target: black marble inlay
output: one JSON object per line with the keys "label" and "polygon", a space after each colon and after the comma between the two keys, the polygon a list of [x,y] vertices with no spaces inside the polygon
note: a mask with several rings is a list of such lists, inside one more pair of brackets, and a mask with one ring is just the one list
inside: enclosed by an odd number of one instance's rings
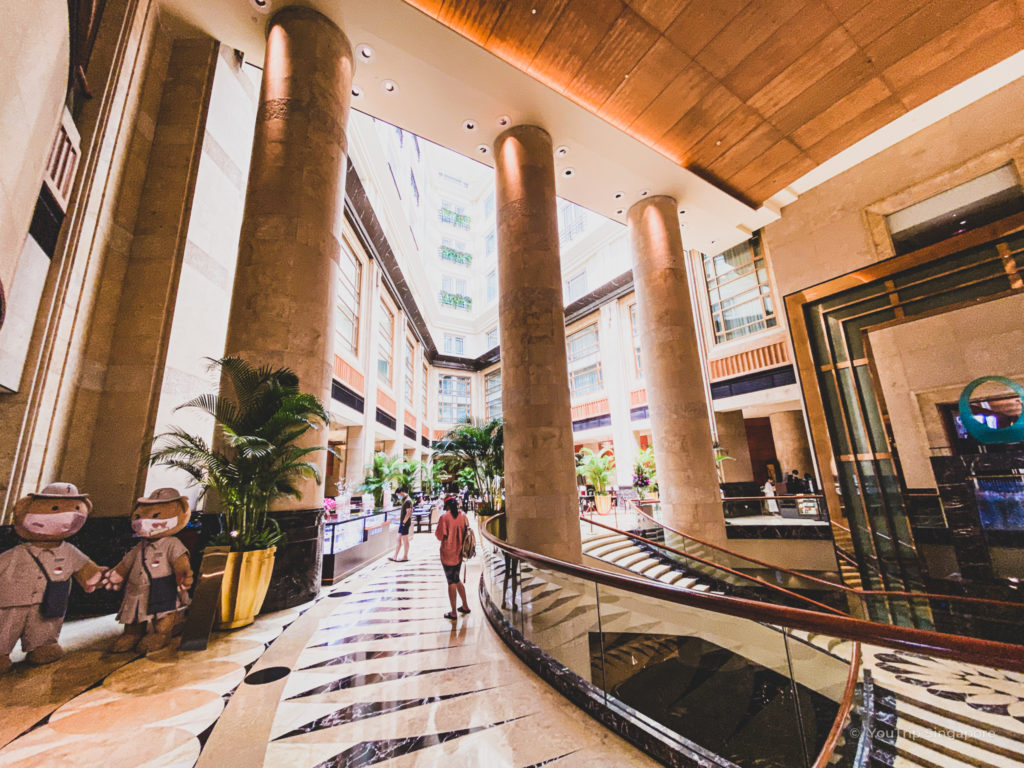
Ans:
{"label": "black marble inlay", "polygon": [[[353,593],[349,591],[339,591],[337,592],[333,592],[328,595],[328,597],[333,598],[338,598],[347,597]],[[356,602],[368,602],[366,601],[353,601]]]}
{"label": "black marble inlay", "polygon": [[278,737],[275,741],[321,730],[381,715],[444,701],[475,693],[491,690],[491,688],[480,689],[422,698],[380,702],[362,702],[353,704],[326,715]]}
{"label": "black marble inlay", "polygon": [[313,768],[360,768],[443,743],[471,734],[519,720],[526,716],[522,716],[485,725],[420,736],[363,742],[350,748],[330,759],[319,764]]}
{"label": "black marble inlay", "polygon": [[426,670],[417,670],[398,672],[358,674],[350,675],[311,689],[289,698],[289,700],[299,699],[330,692],[379,683],[459,669],[473,665],[466,664]]}
{"label": "black marble inlay", "polygon": [[570,755],[574,754],[579,750],[575,750],[538,762],[526,767],[527,768],[540,768]]}
{"label": "black marble inlay", "polygon": [[244,679],[245,683],[251,685],[260,685],[274,682],[282,679],[290,674],[291,668],[280,666],[271,666],[250,673]]}
{"label": "black marble inlay", "polygon": [[308,647],[328,647],[352,643],[404,637],[409,637],[434,634],[450,634],[451,630],[441,630],[425,632],[387,633],[365,634],[351,635],[335,639]]}
{"label": "black marble inlay", "polygon": [[316,668],[333,666],[382,658],[386,658],[435,651],[447,650],[450,646],[435,648],[424,648],[397,650],[359,651],[346,654],[327,660],[302,667],[302,669],[307,670]]}

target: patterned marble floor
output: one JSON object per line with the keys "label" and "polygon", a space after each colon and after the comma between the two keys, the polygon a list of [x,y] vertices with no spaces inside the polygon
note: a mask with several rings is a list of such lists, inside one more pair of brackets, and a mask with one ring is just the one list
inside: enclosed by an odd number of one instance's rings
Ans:
{"label": "patterned marble floor", "polygon": [[[531,672],[501,643],[486,621],[476,597],[480,558],[470,565],[467,579],[472,613],[452,622],[441,617],[449,608],[433,536],[415,536],[409,563],[378,562],[332,588],[313,604],[261,618],[249,628],[216,635],[207,652],[180,653],[172,649],[134,660],[103,652],[110,636],[98,638],[68,670],[79,670],[73,686],[60,686],[65,700],[44,694],[53,688],[54,669],[26,669],[5,680],[0,695],[1,722],[20,714],[22,726],[9,727],[0,754],[0,768],[92,768],[265,767],[270,768],[318,768],[358,766],[549,766],[556,768],[655,765],[652,761],[570,705]],[[34,710],[17,709],[42,698],[44,704]]]}

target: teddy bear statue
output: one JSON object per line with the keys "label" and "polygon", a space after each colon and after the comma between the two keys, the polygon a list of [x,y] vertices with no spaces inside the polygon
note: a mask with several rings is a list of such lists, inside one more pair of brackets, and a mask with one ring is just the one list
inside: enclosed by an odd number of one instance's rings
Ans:
{"label": "teddy bear statue", "polygon": [[143,652],[150,652],[166,646],[183,610],[189,604],[188,588],[192,586],[193,576],[186,547],[174,535],[190,521],[189,501],[174,488],[160,488],[147,497],[138,499],[131,515],[132,528],[141,541],[130,550],[118,565],[105,573],[105,585],[111,589],[125,589],[117,620],[125,625],[124,632],[113,644],[113,652],[126,652],[137,648]]}
{"label": "teddy bear statue", "polygon": [[89,557],[65,540],[81,529],[92,509],[91,500],[71,483],[56,482],[19,500],[14,508],[14,530],[24,542],[0,555],[0,675],[11,668],[9,655],[19,640],[30,664],[48,664],[64,656],[58,641],[65,615],[73,576],[86,592],[93,592],[101,582],[103,571]]}

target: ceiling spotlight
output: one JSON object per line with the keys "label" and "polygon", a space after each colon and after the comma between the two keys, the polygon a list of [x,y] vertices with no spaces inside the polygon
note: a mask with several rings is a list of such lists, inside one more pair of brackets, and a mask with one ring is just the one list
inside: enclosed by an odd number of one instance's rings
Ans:
{"label": "ceiling spotlight", "polygon": [[506,115],[503,115],[497,118],[497,122],[498,126],[503,127],[507,127],[511,122],[510,117]]}
{"label": "ceiling spotlight", "polygon": [[353,85],[351,89],[351,94],[353,98],[358,98],[363,95],[363,91],[359,86]]}
{"label": "ceiling spotlight", "polygon": [[639,194],[642,198],[650,195],[650,190],[646,189],[642,190],[641,190]]}
{"label": "ceiling spotlight", "polygon": [[472,119],[466,119],[462,125],[463,129],[467,131],[475,131],[477,127],[477,122]]}
{"label": "ceiling spotlight", "polygon": [[685,209],[681,209],[680,211],[679,209],[679,214],[681,215],[685,215],[686,212]]}
{"label": "ceiling spotlight", "polygon": [[621,216],[624,212],[624,209],[620,208],[615,211],[616,215],[617,215]]}
{"label": "ceiling spotlight", "polygon": [[269,7],[270,3],[269,0],[250,0],[250,5],[258,12],[263,14],[268,13],[270,9]]}
{"label": "ceiling spotlight", "polygon": [[613,194],[613,198],[616,200],[620,200],[620,199],[624,198],[625,194],[623,191],[618,191]]}
{"label": "ceiling spotlight", "polygon": [[490,147],[486,144],[481,144],[477,146],[477,150],[479,154],[486,155],[490,153]]}
{"label": "ceiling spotlight", "polygon": [[563,169],[561,173],[563,177],[569,178],[573,176],[575,172],[572,167],[568,167]]}
{"label": "ceiling spotlight", "polygon": [[566,145],[562,145],[557,147],[555,151],[556,156],[560,158],[566,157],[569,153],[569,149]]}
{"label": "ceiling spotlight", "polygon": [[396,82],[392,80],[388,79],[383,81],[382,86],[385,91],[389,93],[393,93],[398,90],[398,86]]}
{"label": "ceiling spotlight", "polygon": [[375,53],[373,48],[366,44],[359,44],[356,48],[357,56],[359,60],[365,63],[369,63],[374,59]]}

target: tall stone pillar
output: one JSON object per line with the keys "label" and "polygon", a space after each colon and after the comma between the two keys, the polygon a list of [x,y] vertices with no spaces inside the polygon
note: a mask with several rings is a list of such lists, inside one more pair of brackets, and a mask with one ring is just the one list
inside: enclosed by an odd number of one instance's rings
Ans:
{"label": "tall stone pillar", "polygon": [[627,367],[622,364],[622,350],[628,350],[632,359],[631,340],[628,328],[623,328],[624,306],[617,301],[604,304],[600,310],[600,340],[604,386],[608,396],[615,457],[615,470],[614,483],[621,487],[631,487],[637,450],[636,440],[633,434],[631,419],[630,396]]}
{"label": "tall stone pillar", "polygon": [[538,126],[524,125],[508,129],[495,139],[495,151],[499,284],[501,288],[499,310],[502,357],[502,401],[505,424],[505,481],[509,540],[517,546],[576,563],[582,559],[569,392],[552,144],[550,136]]}
{"label": "tall stone pillar", "polygon": [[[306,8],[289,7],[276,14],[269,23],[265,65],[260,95],[225,352],[258,364],[290,367],[298,375],[301,388],[329,402],[332,371],[334,294],[340,249],[347,143],[346,132],[353,68],[351,46],[343,32],[323,15]],[[301,484],[302,497],[280,504],[282,509],[313,509],[322,505],[322,487],[310,479]],[[327,445],[326,428],[306,435],[307,445]],[[323,471],[327,454],[319,452],[314,458]]]}
{"label": "tall stone pillar", "polygon": [[722,462],[722,475],[725,482],[753,481],[753,473],[751,460],[743,413],[740,409],[736,411],[716,412],[715,416],[719,443],[728,458]]}
{"label": "tall stone pillar", "polygon": [[806,472],[815,475],[805,421],[801,410],[788,410],[770,414],[769,418],[776,455],[784,475],[795,469],[802,475]]}
{"label": "tall stone pillar", "polygon": [[628,219],[644,366],[661,503],[665,522],[688,534],[715,542],[725,542],[725,528],[720,489],[715,464],[703,377],[675,200],[667,195],[643,199],[629,208]]}

